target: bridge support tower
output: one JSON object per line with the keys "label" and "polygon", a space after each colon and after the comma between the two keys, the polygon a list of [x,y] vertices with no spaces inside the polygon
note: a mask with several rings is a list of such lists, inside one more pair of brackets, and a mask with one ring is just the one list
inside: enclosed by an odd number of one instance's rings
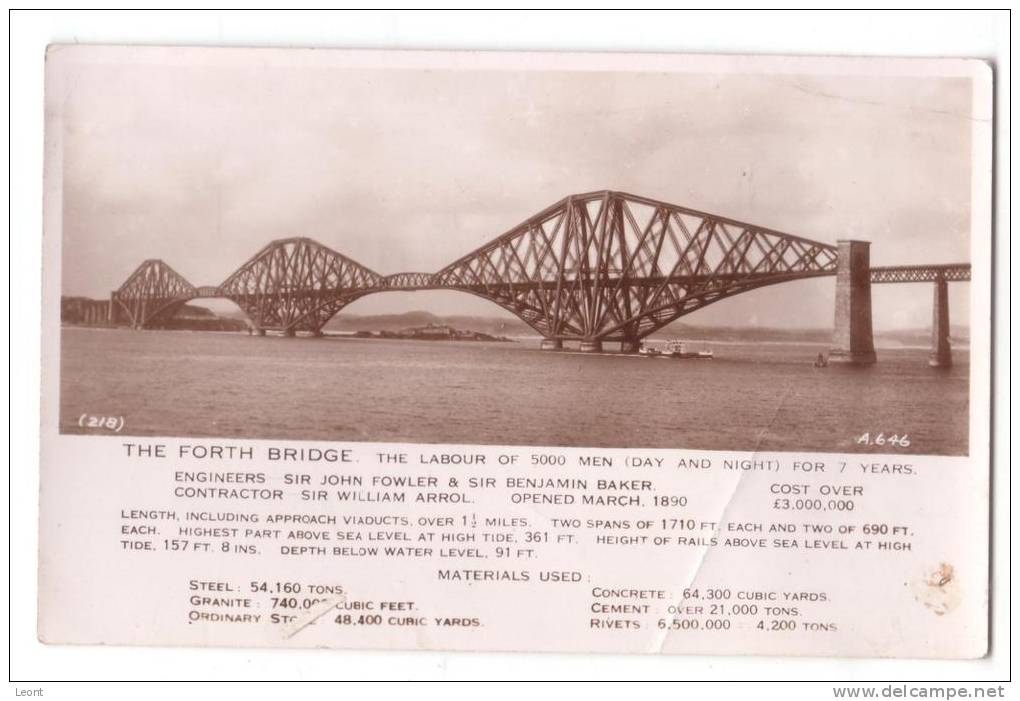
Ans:
{"label": "bridge support tower", "polygon": [[929,358],[929,366],[940,368],[949,368],[952,364],[950,341],[949,309],[948,294],[948,283],[944,277],[940,277],[934,284],[932,330],[932,348]]}
{"label": "bridge support tower", "polygon": [[562,340],[556,339],[544,338],[541,342],[541,350],[562,350],[563,346]]}
{"label": "bridge support tower", "polygon": [[858,365],[868,365],[876,362],[873,337],[870,279],[870,242],[851,240],[838,240],[837,274],[833,346],[829,355],[830,362]]}

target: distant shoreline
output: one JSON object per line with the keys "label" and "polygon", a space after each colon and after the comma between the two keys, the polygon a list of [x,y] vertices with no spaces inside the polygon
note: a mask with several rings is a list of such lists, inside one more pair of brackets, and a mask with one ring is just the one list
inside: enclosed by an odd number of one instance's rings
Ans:
{"label": "distant shoreline", "polygon": [[[358,331],[351,334],[341,334],[347,337],[374,340],[421,341],[438,342],[464,341],[469,342],[493,342],[514,343],[513,339],[503,336],[494,336],[479,332],[458,330],[456,334],[444,335],[436,335],[381,331]],[[342,335],[338,333],[327,333],[327,335]]]}
{"label": "distant shoreline", "polygon": [[[340,312],[321,329],[327,335],[343,335],[370,334],[374,338],[402,338],[409,332],[445,329],[456,338],[435,339],[415,336],[418,340],[465,340],[494,342],[506,339],[540,338],[530,326],[518,319],[508,319],[491,316],[439,315],[424,311],[417,310],[396,314],[359,315]],[[825,348],[831,344],[832,330],[827,328],[791,329],[764,327],[703,326],[676,320],[655,331],[649,340],[653,342],[677,338],[699,343],[732,344],[800,344]],[[252,325],[241,312],[218,313],[197,304],[186,304],[181,314],[166,320],[161,327],[168,329],[248,332]],[[930,348],[930,328],[912,328],[900,330],[883,330],[874,332],[875,345],[881,348]],[[62,297],[62,324],[68,325],[98,327],[110,325],[99,321],[87,322],[86,309],[91,305],[107,305],[108,301],[76,297]],[[969,326],[956,326],[951,328],[950,343],[955,348],[969,348]]]}
{"label": "distant shoreline", "polygon": [[[516,335],[499,338],[460,338],[438,339],[374,335],[368,336],[360,336],[354,331],[325,331],[322,337],[364,341],[423,341],[444,340],[450,342],[470,342],[532,343],[537,346],[543,338],[538,335]],[[689,336],[682,338],[685,342],[702,345],[737,346],[759,345],[766,346],[780,346],[787,345],[813,347],[824,349],[831,347],[831,341],[807,340],[793,338],[784,340],[764,339],[723,339]],[[876,335],[875,344],[877,350],[930,350],[930,344],[910,343],[897,343]],[[250,336],[248,331],[201,328],[162,328],[146,330],[152,332],[212,333]],[[130,327],[119,325],[99,325],[64,323],[60,326],[65,329],[106,330],[134,331]],[[952,340],[953,351],[970,352],[969,342],[960,340]],[[647,338],[650,343],[663,343],[674,336],[662,336],[654,335]]]}

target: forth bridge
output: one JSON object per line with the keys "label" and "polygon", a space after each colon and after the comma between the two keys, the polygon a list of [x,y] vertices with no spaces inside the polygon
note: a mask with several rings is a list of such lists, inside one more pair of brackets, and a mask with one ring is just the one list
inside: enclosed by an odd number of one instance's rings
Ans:
{"label": "forth bridge", "polygon": [[970,263],[870,267],[870,242],[853,240],[824,243],[723,217],[622,192],[600,191],[566,197],[435,273],[411,272],[383,275],[308,237],[273,240],[217,286],[194,286],[163,260],[145,260],[110,297],[87,316],[94,323],[126,323],[135,328],[155,328],[195,298],[227,298],[239,306],[256,334],[321,335],[323,326],[336,313],[362,296],[389,291],[456,290],[487,299],[520,318],[543,337],[542,349],[562,350],[564,342],[576,342],[582,352],[602,352],[604,342],[618,342],[622,352],[636,352],[641,339],[675,320],[715,302],[768,285],[821,276],[836,276],[834,329],[829,361],[868,365],[876,360],[872,331],[871,284],[933,283],[931,366],[950,366],[948,282],[970,281]]}

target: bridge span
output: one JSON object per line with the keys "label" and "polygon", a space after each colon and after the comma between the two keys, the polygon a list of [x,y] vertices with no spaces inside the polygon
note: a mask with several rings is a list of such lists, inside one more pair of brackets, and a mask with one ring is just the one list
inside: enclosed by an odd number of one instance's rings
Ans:
{"label": "bridge span", "polygon": [[869,242],[845,240],[827,244],[724,217],[621,192],[601,191],[568,196],[436,272],[407,272],[384,276],[312,239],[302,237],[273,240],[217,286],[194,286],[162,260],[146,259],[110,297],[108,323],[125,322],[136,328],[157,328],[191,299],[229,298],[243,310],[257,334],[275,331],[292,337],[300,332],[320,335],[327,320],[349,304],[366,295],[390,291],[455,290],[485,298],[516,315],[543,337],[543,349],[562,349],[564,341],[577,342],[582,351],[600,352],[605,342],[620,342],[623,352],[637,351],[640,340],[667,324],[714,302],[768,285],[821,276],[836,276],[836,303],[831,361],[859,364],[874,363],[870,286],[874,283],[934,283],[931,365],[950,366],[947,283],[970,280],[970,264],[870,267]]}

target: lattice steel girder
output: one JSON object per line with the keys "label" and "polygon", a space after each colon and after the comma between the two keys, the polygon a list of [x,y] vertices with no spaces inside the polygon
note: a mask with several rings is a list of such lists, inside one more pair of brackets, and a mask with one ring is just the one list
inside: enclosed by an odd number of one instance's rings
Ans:
{"label": "lattice steel girder", "polygon": [[382,288],[383,280],[380,275],[333,250],[308,238],[291,238],[271,242],[228,278],[219,288],[222,295],[231,299],[243,309],[258,329],[305,330],[318,332],[331,315],[366,291]]}
{"label": "lattice steel girder", "polygon": [[383,278],[383,286],[386,289],[399,290],[412,290],[433,289],[437,287],[434,273],[429,273],[407,272],[387,276]]}
{"label": "lattice steel girder", "polygon": [[468,291],[497,301],[549,337],[603,339],[622,333],[638,338],[692,310],[694,299],[698,306],[755,285],[835,273],[837,247],[749,224],[623,193],[604,191],[568,197],[438,272],[434,278],[440,286]]}
{"label": "lattice steel girder", "polygon": [[139,328],[148,326],[160,318],[169,318],[183,304],[197,295],[197,289],[182,276],[162,260],[150,259],[143,262],[113,294],[113,298],[123,310],[132,326]]}
{"label": "lattice steel girder", "polygon": [[942,264],[940,265],[903,266],[872,267],[871,272],[871,283],[907,283],[947,281],[969,281],[971,277],[971,264]]}

